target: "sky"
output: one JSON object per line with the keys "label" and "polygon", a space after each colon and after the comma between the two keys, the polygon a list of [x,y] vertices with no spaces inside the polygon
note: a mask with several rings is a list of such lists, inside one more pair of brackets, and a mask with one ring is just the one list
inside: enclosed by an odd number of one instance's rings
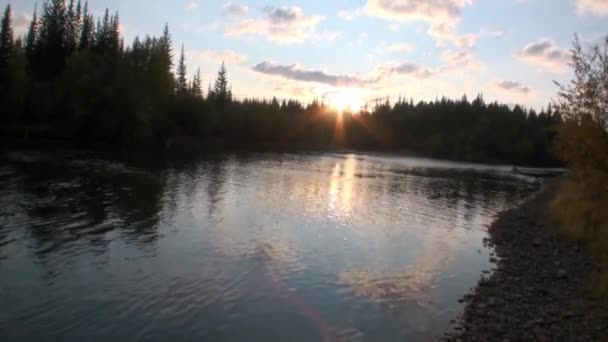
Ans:
{"label": "sky", "polygon": [[[525,106],[540,109],[548,104],[558,91],[554,81],[565,83],[573,77],[568,63],[574,34],[578,34],[584,45],[598,44],[608,32],[608,0],[324,0],[255,0],[249,1],[194,0],[89,0],[89,6],[97,17],[107,8],[119,12],[122,34],[128,44],[137,36],[160,35],[166,22],[170,26],[177,56],[183,43],[190,74],[200,67],[205,84],[212,82],[222,61],[226,64],[235,97],[296,98],[304,102],[317,98],[339,107],[358,107],[377,98],[428,100],[442,97],[461,98],[464,93],[471,99],[481,92],[485,100]],[[0,0],[2,7],[12,4],[16,33],[25,33],[37,0]]]}

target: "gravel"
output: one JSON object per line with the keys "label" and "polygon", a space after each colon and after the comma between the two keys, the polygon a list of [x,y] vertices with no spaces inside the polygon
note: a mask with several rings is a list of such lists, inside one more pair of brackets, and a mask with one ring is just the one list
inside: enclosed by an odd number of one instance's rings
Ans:
{"label": "gravel", "polygon": [[496,250],[490,261],[496,264],[496,270],[489,274],[483,274],[476,287],[460,299],[465,305],[464,312],[457,321],[454,330],[438,339],[442,341],[608,341],[608,318],[598,302],[588,294],[592,276],[600,268],[581,246],[558,235],[558,230],[549,221],[550,213],[546,207],[557,188],[558,180],[548,180],[537,194],[518,207],[501,213],[489,229],[489,237],[485,242]]}

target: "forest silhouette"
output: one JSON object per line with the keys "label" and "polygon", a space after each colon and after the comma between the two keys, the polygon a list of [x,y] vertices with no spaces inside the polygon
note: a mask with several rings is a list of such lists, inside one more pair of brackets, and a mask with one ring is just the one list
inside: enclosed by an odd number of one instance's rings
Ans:
{"label": "forest silhouette", "polygon": [[92,143],[127,149],[142,148],[165,150],[188,148],[207,149],[247,148],[266,149],[350,149],[395,151],[456,160],[545,165],[558,163],[551,150],[556,126],[563,122],[560,113],[550,106],[540,112],[520,106],[485,102],[481,94],[470,101],[466,96],[456,100],[443,97],[429,102],[416,102],[403,96],[392,103],[389,99],[377,99],[356,111],[346,110],[340,112],[318,99],[306,104],[293,99],[234,99],[225,64],[221,66],[207,90],[203,89],[204,76],[198,71],[189,80],[183,45],[180,56],[176,58],[169,27],[165,26],[162,36],[138,37],[128,46],[121,37],[119,14],[108,11],[100,18],[95,18],[88,9],[88,4],[74,1],[52,0],[44,2],[39,12],[35,9],[28,32],[22,37],[15,37],[12,29],[10,4],[6,9],[2,19],[0,50],[0,129],[5,137],[34,139],[62,139],[79,144]]}

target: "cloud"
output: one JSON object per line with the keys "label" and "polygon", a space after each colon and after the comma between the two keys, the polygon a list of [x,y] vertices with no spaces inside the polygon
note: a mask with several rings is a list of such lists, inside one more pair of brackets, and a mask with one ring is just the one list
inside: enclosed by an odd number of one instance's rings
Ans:
{"label": "cloud", "polygon": [[447,22],[445,23],[432,23],[427,32],[432,38],[436,40],[437,45],[442,47],[449,43],[450,43],[460,48],[467,49],[473,49],[480,35],[472,33],[461,35],[457,34],[457,25],[453,22]]}
{"label": "cloud", "polygon": [[[323,16],[313,15],[308,16],[303,13],[302,9],[296,6],[283,6],[281,7],[268,7],[264,9],[264,17],[255,19],[249,18],[245,18],[238,24],[228,27],[224,33],[228,36],[257,35],[262,36],[271,41],[283,43],[293,43],[302,41],[315,35],[315,31],[317,24],[325,19]],[[316,37],[323,39],[331,39],[333,36],[325,36],[322,34]]]}
{"label": "cloud", "polygon": [[414,46],[408,43],[396,43],[389,45],[386,49],[386,51],[393,52],[402,52],[406,53],[407,52],[411,52],[414,48]]}
{"label": "cloud", "polygon": [[449,49],[445,49],[441,55],[441,59],[444,64],[446,69],[452,69],[464,67],[475,69],[483,68],[484,64],[475,58],[472,53],[468,50],[464,50],[454,51]]}
{"label": "cloud", "polygon": [[571,59],[571,54],[569,50],[561,48],[553,41],[549,39],[542,39],[540,40],[529,44],[515,54],[515,57],[525,62],[537,65],[548,71],[557,72],[563,72]]}
{"label": "cloud", "polygon": [[427,78],[436,74],[441,71],[439,69],[435,69],[427,68],[417,64],[409,62],[403,62],[390,66],[384,66],[378,69],[382,75],[402,75],[409,76],[421,79]]}
{"label": "cloud", "polygon": [[32,17],[26,14],[22,13],[15,13],[15,14],[12,20],[13,28],[16,34],[23,34],[27,32],[29,28],[32,18]]}
{"label": "cloud", "polygon": [[363,88],[377,83],[380,79],[379,77],[369,77],[357,75],[333,75],[321,70],[306,70],[297,65],[282,65],[269,61],[263,61],[252,68],[253,70],[263,74],[279,76],[292,80],[306,82],[311,82],[329,85],[337,87],[348,87]]}
{"label": "cloud", "polygon": [[223,8],[223,12],[228,15],[231,15],[235,16],[240,17],[246,16],[248,14],[249,10],[248,6],[244,5],[240,5],[231,3],[227,3]]}
{"label": "cloud", "polygon": [[273,90],[281,95],[286,94],[293,96],[300,99],[314,97],[317,89],[316,86],[307,86],[302,84],[298,82],[282,82],[275,85]]}
{"label": "cloud", "polygon": [[584,14],[588,12],[595,15],[604,16],[608,15],[608,0],[577,0],[577,9],[580,14]]}
{"label": "cloud", "polygon": [[459,20],[461,15],[461,11],[464,6],[471,4],[471,0],[368,0],[364,10],[370,15],[393,20],[422,20],[434,23],[439,23],[454,22]]}
{"label": "cloud", "polygon": [[348,10],[339,10],[338,13],[338,17],[344,20],[353,20],[358,17],[362,15],[363,15],[364,11],[361,7],[356,9]]}
{"label": "cloud", "polygon": [[458,35],[458,26],[460,22],[463,8],[472,4],[472,0],[368,0],[365,6],[365,13],[371,16],[387,19],[392,21],[391,26],[393,30],[399,28],[397,22],[404,21],[424,21],[429,23],[429,27],[427,31],[428,35],[433,38],[438,46],[444,47],[449,43],[461,49],[472,50],[481,34],[470,34]]}
{"label": "cloud", "polygon": [[498,90],[503,91],[512,92],[522,94],[528,94],[532,92],[531,88],[518,82],[512,81],[506,81],[502,80],[504,81],[495,81],[490,83],[490,86]]}
{"label": "cloud", "polygon": [[192,0],[193,1],[189,1],[185,6],[186,9],[188,10],[192,10],[198,7],[198,4],[196,2]]}
{"label": "cloud", "polygon": [[225,50],[221,51],[217,50],[202,50],[204,51],[193,52],[189,52],[188,56],[189,55],[193,56],[198,59],[205,62],[210,62],[219,63],[224,62],[227,64],[243,64],[248,60],[247,56],[230,50]]}

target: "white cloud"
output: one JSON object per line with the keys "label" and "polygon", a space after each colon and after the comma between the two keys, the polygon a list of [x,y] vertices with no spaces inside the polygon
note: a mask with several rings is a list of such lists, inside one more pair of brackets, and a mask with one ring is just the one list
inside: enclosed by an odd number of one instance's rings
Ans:
{"label": "white cloud", "polygon": [[315,33],[314,38],[317,40],[331,41],[335,40],[342,35],[340,32],[324,31],[323,32],[319,32]]}
{"label": "white cloud", "polygon": [[15,33],[19,35],[23,34],[27,32],[31,23],[32,17],[24,13],[15,13],[12,19],[13,28]]}
{"label": "white cloud", "polygon": [[317,91],[317,87],[313,85],[312,86],[308,85],[308,86],[300,82],[293,82],[290,81],[286,82],[280,82],[274,86],[273,90],[280,95],[285,95],[294,96],[299,99],[310,98],[314,97]]}
{"label": "white cloud", "polygon": [[196,2],[192,0],[193,1],[189,1],[185,6],[186,9],[188,10],[192,10],[198,7],[198,6],[197,2]]}
{"label": "white cloud", "polygon": [[221,51],[217,50],[211,50],[207,50],[197,51],[191,51],[186,55],[192,56],[204,62],[209,62],[220,63],[224,62],[227,64],[241,64],[245,63],[248,59],[246,55],[235,52],[231,50],[225,50]]}
{"label": "white cloud", "polygon": [[522,83],[514,81],[507,81],[501,80],[499,81],[494,81],[490,83],[490,86],[495,89],[500,91],[507,92],[522,94],[530,94],[533,90],[528,86],[522,84]]}
{"label": "white cloud", "polygon": [[462,50],[456,51],[449,49],[445,49],[441,55],[441,59],[445,65],[444,69],[452,69],[463,68],[476,69],[485,68],[484,64],[475,58],[472,53],[468,50]]}
{"label": "white cloud", "polygon": [[[448,64],[447,69],[457,66],[481,66],[480,62],[473,57],[472,51],[482,33],[470,33],[462,35],[458,34],[458,27],[460,23],[463,9],[467,6],[472,5],[472,0],[368,0],[364,11],[369,15],[384,18],[392,21],[391,27],[402,21],[423,21],[429,23],[427,34],[435,40],[437,45],[445,50],[442,55],[443,62]],[[450,45],[459,48],[458,53],[448,49]]]}
{"label": "white cloud", "polygon": [[421,66],[421,65],[409,62],[403,62],[401,63],[387,66],[383,66],[378,69],[382,75],[386,75],[409,76],[417,78],[422,79],[428,78],[435,75],[441,71],[440,69],[433,69]]}
{"label": "white cloud", "polygon": [[413,51],[414,47],[414,46],[408,43],[396,43],[389,45],[386,49],[386,51],[393,52],[402,52],[404,53]]}
{"label": "white cloud", "polygon": [[368,0],[365,6],[365,11],[368,15],[379,17],[393,21],[393,27],[396,21],[407,21],[416,20],[428,22],[430,25],[428,34],[436,40],[438,45],[443,45],[449,42],[453,43],[457,45],[462,44],[461,38],[457,33],[457,27],[460,21],[462,9],[466,6],[472,4],[472,0]]}
{"label": "white cloud", "polygon": [[248,6],[244,5],[240,5],[231,3],[227,3],[223,8],[224,13],[229,15],[238,16],[240,17],[245,16],[248,14],[249,10]]}
{"label": "white cloud", "polygon": [[548,71],[555,72],[563,72],[571,58],[571,54],[569,50],[561,48],[553,41],[549,39],[543,39],[529,44],[515,54],[515,57],[521,60],[531,64],[537,65]]}
{"label": "white cloud", "polygon": [[339,17],[344,20],[352,20],[362,15],[363,15],[364,12],[362,8],[356,8],[358,9],[346,10],[339,10],[338,13],[338,17]]}
{"label": "white cloud", "polygon": [[458,21],[460,19],[461,11],[463,7],[472,3],[471,0],[368,0],[364,10],[370,15],[393,20],[422,20],[434,23],[442,23]]}
{"label": "white cloud", "polygon": [[[224,33],[228,36],[257,35],[262,36],[272,41],[282,43],[291,43],[300,42],[306,39],[313,37],[317,34],[315,29],[318,24],[325,19],[323,16],[315,15],[308,16],[303,13],[302,9],[296,6],[283,6],[281,7],[267,7],[264,11],[264,17],[255,19],[251,18],[245,18],[238,24],[228,27]],[[325,36],[322,34],[316,37],[323,39],[330,39],[336,36]]]}
{"label": "white cloud", "polygon": [[380,79],[379,77],[373,77],[357,75],[334,75],[322,70],[316,70],[304,69],[298,65],[283,65],[270,61],[263,61],[253,67],[253,70],[264,74],[271,75],[280,76],[286,79],[304,82],[311,82],[329,85],[336,87],[350,87],[363,88],[377,83]]}
{"label": "white cloud", "polygon": [[608,15],[608,0],[577,0],[577,8],[579,13],[582,14],[589,12],[589,13],[601,16],[605,16]]}
{"label": "white cloud", "polygon": [[434,76],[447,69],[445,68],[432,69],[412,62],[404,62],[384,65],[379,67],[374,71],[367,74],[348,74],[336,75],[323,70],[306,69],[297,64],[289,65],[283,65],[267,60],[256,65],[251,69],[257,72],[269,75],[279,76],[292,81],[307,82],[311,82],[336,87],[344,87],[374,89],[384,89],[386,82],[395,77],[405,76],[420,79],[424,79]]}

